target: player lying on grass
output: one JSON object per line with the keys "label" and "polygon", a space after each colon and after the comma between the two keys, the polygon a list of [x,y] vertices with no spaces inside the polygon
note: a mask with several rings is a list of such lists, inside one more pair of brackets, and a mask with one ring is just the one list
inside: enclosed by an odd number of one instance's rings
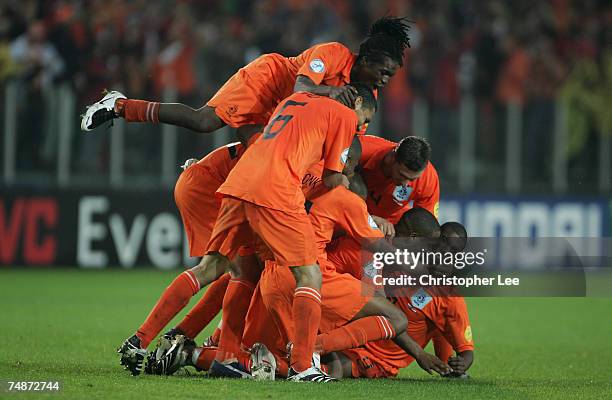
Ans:
{"label": "player lying on grass", "polygon": [[[443,337],[449,345],[447,349],[443,346],[436,346],[436,354],[442,361],[447,361],[453,371],[445,376],[452,377],[465,377],[467,371],[472,364],[474,348],[471,327],[465,302],[451,287],[417,287],[415,288],[402,288],[392,300],[408,317],[408,334],[423,348],[433,339]],[[330,374],[336,377],[354,377],[379,378],[396,376],[401,368],[408,366],[414,360],[392,342],[387,340],[367,343],[361,347],[335,353],[324,358]],[[419,230],[418,235],[426,235],[436,231],[441,232],[441,237],[447,244],[450,237],[453,248],[438,249],[442,251],[450,250],[459,251],[463,249],[466,236],[464,227],[457,223],[447,223],[440,228],[432,215],[427,216],[423,209],[414,209],[415,212],[422,211],[420,218],[413,219],[412,228]],[[329,259],[338,265],[338,269],[359,276],[363,273],[363,269],[354,267],[361,264],[361,254],[359,246],[342,237],[329,252]],[[432,274],[439,274],[437,267],[432,267]],[[456,355],[452,356],[454,350]]]}
{"label": "player lying on grass", "polygon": [[[383,297],[375,297],[362,293],[363,287],[359,280],[347,274],[337,274],[333,265],[326,260],[325,247],[330,241],[334,233],[340,230],[356,240],[386,243],[383,234],[376,226],[367,212],[364,200],[367,190],[358,174],[351,179],[351,191],[339,186],[314,199],[309,214],[314,229],[319,252],[318,261],[322,270],[322,316],[316,343],[317,354],[330,352],[360,346],[371,340],[386,338],[393,339],[410,354],[414,355],[422,368],[430,372],[449,373],[450,368],[436,358],[424,352],[405,332],[406,318],[402,312]],[[295,334],[291,316],[292,291],[295,285],[290,272],[269,260],[250,304],[242,346],[253,349],[251,371],[258,379],[274,379],[275,368],[280,376],[286,376],[288,369],[286,349],[288,343]],[[210,367],[210,348],[194,348],[193,344],[185,343],[183,337],[178,337],[173,347],[163,359],[157,372],[169,374],[174,372],[183,365],[195,365],[202,370]],[[266,353],[269,347],[276,357],[269,357]],[[243,365],[248,366],[247,356],[243,356]],[[312,357],[318,366],[318,355]]]}
{"label": "player lying on grass", "polygon": [[160,122],[176,125],[200,132],[212,132],[226,125],[238,129],[238,135],[244,143],[244,136],[261,130],[268,122],[276,106],[294,92],[304,91],[338,100],[351,108],[358,95],[354,88],[346,84],[357,82],[365,84],[374,90],[384,87],[402,65],[405,49],[409,46],[408,27],[403,18],[384,17],[378,20],[371,26],[369,34],[361,44],[357,56],[340,43],[334,42],[315,45],[296,57],[284,57],[278,54],[264,54],[234,74],[202,108],[194,109],[183,104],[154,102],[128,99],[121,93],[113,91],[105,95],[103,99],[89,107],[82,118],[81,128],[87,132],[110,120],[120,117],[129,122]]}

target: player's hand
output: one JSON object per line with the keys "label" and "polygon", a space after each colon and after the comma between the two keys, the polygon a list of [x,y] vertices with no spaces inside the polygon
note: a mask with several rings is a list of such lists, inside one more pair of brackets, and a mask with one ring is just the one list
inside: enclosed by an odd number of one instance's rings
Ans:
{"label": "player's hand", "polygon": [[385,236],[386,239],[390,240],[394,238],[395,236],[395,232],[394,225],[384,218],[376,216],[372,216],[372,218]]}
{"label": "player's hand", "polygon": [[336,172],[328,175],[323,178],[323,183],[327,188],[332,189],[338,186],[343,186],[348,189],[349,187],[349,180],[344,174]]}
{"label": "player's hand", "polygon": [[338,87],[330,87],[329,97],[333,99],[338,101],[349,108],[353,108],[355,100],[358,94],[357,90],[353,87],[349,85]]}
{"label": "player's hand", "polygon": [[437,357],[433,355],[426,352],[422,352],[420,356],[416,358],[417,363],[421,368],[430,374],[434,374],[431,372],[434,371],[441,375],[445,375],[454,371],[450,366],[443,362]]}
{"label": "player's hand", "polygon": [[460,356],[455,356],[457,357],[450,357],[448,361],[449,366],[453,369],[453,371],[452,375],[454,376],[458,376],[464,374],[466,371],[468,366],[464,359]]}
{"label": "player's hand", "polygon": [[198,162],[198,160],[194,158],[189,158],[191,159],[187,159],[183,165],[181,167],[184,171],[192,165]]}

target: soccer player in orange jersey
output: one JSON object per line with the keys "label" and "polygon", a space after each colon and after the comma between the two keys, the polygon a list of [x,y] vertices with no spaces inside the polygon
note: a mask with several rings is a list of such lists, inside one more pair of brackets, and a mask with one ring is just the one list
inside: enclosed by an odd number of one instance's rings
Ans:
{"label": "soccer player in orange jersey", "polygon": [[[402,295],[394,298],[394,302],[409,318],[408,333],[423,349],[431,340],[444,339],[439,342],[448,344],[448,348],[444,346],[435,346],[436,355],[449,364],[453,371],[443,376],[450,377],[463,377],[473,361],[473,344],[471,327],[465,302],[452,288],[445,287],[404,288]],[[337,353],[327,361],[331,372],[334,376],[379,378],[396,376],[400,369],[409,365],[414,359],[407,354],[391,341],[366,342],[365,346]],[[362,274],[362,268],[354,268],[354,262],[361,264],[361,254],[357,245],[352,244],[347,240],[341,239],[342,243],[338,243],[329,251],[329,259],[338,264],[338,269],[357,274]],[[442,237],[451,238],[451,243],[459,243],[455,239],[465,238],[465,230],[459,223],[448,223],[437,229],[433,229],[437,223],[433,217],[422,216],[418,218],[410,218],[412,222],[410,229],[419,229],[418,235],[428,235],[434,231],[442,233]],[[452,356],[452,351],[456,351],[456,356]]]}
{"label": "soccer player in orange jersey", "polygon": [[102,99],[88,108],[81,121],[81,129],[88,131],[114,118],[122,117],[130,122],[160,122],[176,125],[200,132],[212,132],[226,125],[238,129],[238,135],[244,143],[244,136],[261,129],[268,121],[278,103],[294,92],[304,91],[338,100],[351,108],[357,95],[353,87],[345,85],[352,82],[360,82],[375,90],[384,87],[403,63],[404,50],[410,45],[407,34],[408,26],[403,18],[382,17],[373,24],[367,37],[361,44],[357,56],[340,43],[334,42],[315,45],[295,57],[285,57],[278,54],[264,54],[234,74],[202,108],[194,109],[184,104],[164,103],[128,99],[121,93],[114,91],[109,93]]}
{"label": "soccer player in orange jersey", "polygon": [[404,212],[413,207],[421,207],[438,217],[439,195],[439,181],[437,172],[430,161],[431,151],[430,145],[424,138],[413,136],[407,137],[396,143],[372,135],[364,135],[359,137],[362,144],[362,155],[359,163],[361,171],[369,190],[367,202],[368,210],[388,238],[394,235],[393,225],[397,223]]}
{"label": "soccer player in orange jersey", "polygon": [[[417,346],[405,332],[406,319],[400,316],[399,310],[384,298],[364,294],[361,281],[349,275],[337,273],[333,264],[328,261],[325,249],[335,233],[343,232],[348,236],[360,242],[367,242],[366,247],[373,251],[395,251],[394,247],[385,242],[383,235],[367,212],[365,201],[367,189],[357,174],[351,180],[351,191],[339,186],[313,199],[309,214],[315,233],[315,238],[319,253],[318,259],[322,274],[322,316],[316,343],[316,351],[321,354],[359,346],[369,341],[385,338],[392,339],[416,357],[424,369],[444,373],[450,370],[446,365]],[[272,337],[274,332],[261,325],[262,314],[249,311],[250,332],[245,335],[244,344],[249,347],[262,336],[266,346],[270,346],[280,362],[284,359],[278,354],[283,352],[285,343],[296,334],[290,319],[292,277],[289,273],[272,262],[267,262],[259,284],[266,313],[270,316],[276,327],[276,333],[285,339],[279,341]],[[281,374],[286,373],[286,368],[278,368]]]}
{"label": "soccer player in orange jersey", "polygon": [[[293,302],[293,318],[297,331],[302,333],[294,342],[289,380],[328,381],[322,372],[311,366],[311,358],[320,318],[320,300],[321,274],[317,261],[317,254],[312,226],[305,211],[301,182],[308,168],[323,160],[324,168],[322,180],[329,189],[341,185],[348,186],[347,176],[342,175],[346,154],[357,129],[371,119],[376,109],[376,100],[371,89],[366,86],[354,84],[358,94],[353,110],[329,98],[304,92],[295,93],[280,103],[261,137],[255,141],[230,173],[226,181],[217,192],[223,196],[221,208],[203,261],[208,264],[229,266],[228,251],[243,243],[250,243],[256,248],[264,248],[280,266],[290,267],[297,284]],[[211,367],[211,373],[227,376],[237,376],[242,368],[237,361],[248,302],[244,305],[243,285],[237,285],[227,290],[223,304],[223,327],[217,360]]]}
{"label": "soccer player in orange jersey", "polygon": [[[196,266],[187,270],[178,276],[164,291],[146,319],[133,336],[127,339],[118,350],[121,355],[121,363],[135,375],[140,373],[147,348],[151,342],[167,324],[189,301],[199,290],[214,281],[200,301],[177,327],[179,333],[192,337],[216,315],[221,305],[222,298],[229,281],[229,276],[215,280],[226,271],[207,268],[202,262]],[[215,196],[215,192],[221,185],[244,152],[245,148],[241,143],[233,143],[215,150],[199,161],[188,166],[177,181],[174,192],[175,200],[183,221],[189,244],[191,257],[203,257],[220,207],[220,200]],[[243,249],[242,254],[236,262],[255,264],[253,253]]]}

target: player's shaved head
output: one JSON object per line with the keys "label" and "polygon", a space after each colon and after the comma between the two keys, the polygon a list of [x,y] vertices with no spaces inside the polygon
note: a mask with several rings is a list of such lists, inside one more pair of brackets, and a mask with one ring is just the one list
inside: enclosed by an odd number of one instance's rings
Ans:
{"label": "player's shaved head", "polygon": [[355,173],[352,177],[349,178],[349,190],[356,194],[365,200],[367,197],[368,190],[363,177],[359,173]]}
{"label": "player's shaved head", "polygon": [[395,227],[396,236],[401,237],[440,238],[440,226],[434,215],[424,208],[417,207],[409,210],[404,213]]}
{"label": "player's shaved head", "polygon": [[467,243],[467,232],[464,226],[457,222],[445,222],[440,228],[440,235],[442,239],[446,242],[447,247],[452,251],[462,251],[465,247]]}

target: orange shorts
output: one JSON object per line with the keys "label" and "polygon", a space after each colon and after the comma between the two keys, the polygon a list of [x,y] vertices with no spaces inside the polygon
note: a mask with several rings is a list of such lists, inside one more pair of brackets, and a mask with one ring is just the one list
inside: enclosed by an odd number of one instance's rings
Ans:
{"label": "orange shorts", "polygon": [[286,88],[279,88],[277,83],[287,80],[282,77],[288,74],[285,64],[284,57],[278,54],[267,54],[259,57],[235,73],[217,92],[205,105],[214,108],[218,117],[231,127],[236,128],[245,125],[266,125],[278,103],[292,93],[295,77],[288,93]]}
{"label": "orange shorts", "polygon": [[218,252],[229,257],[228,253],[242,245],[251,245],[258,253],[263,255],[262,259],[269,259],[271,255],[280,266],[302,266],[316,264],[317,252],[314,236],[314,231],[307,215],[288,213],[259,206],[230,196],[222,198],[221,208],[206,252]]}
{"label": "orange shorts", "polygon": [[206,168],[196,163],[181,173],[176,183],[174,193],[175,202],[179,210],[183,222],[189,245],[190,257],[202,257],[204,254],[213,230],[220,206],[220,201],[215,195],[215,191],[219,185],[212,182]]}
{"label": "orange shorts", "polygon": [[343,354],[351,360],[352,366],[352,378],[387,378],[396,376],[399,370],[391,371],[383,367],[376,359],[371,352],[364,348],[355,348],[342,351]]}

